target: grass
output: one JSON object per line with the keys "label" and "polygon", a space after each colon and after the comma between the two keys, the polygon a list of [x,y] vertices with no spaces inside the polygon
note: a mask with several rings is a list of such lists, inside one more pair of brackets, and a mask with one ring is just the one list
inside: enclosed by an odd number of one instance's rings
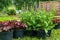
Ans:
{"label": "grass", "polygon": [[58,30],[52,30],[51,37],[45,39],[48,40],[60,40],[60,29],[56,29]]}
{"label": "grass", "polygon": [[[50,37],[45,37],[47,38],[43,40],[60,40],[60,29],[55,29],[57,30],[53,29]],[[39,39],[35,37],[31,38],[29,37],[25,37],[22,39],[21,38],[15,39],[12,40],[41,40],[43,39]]]}

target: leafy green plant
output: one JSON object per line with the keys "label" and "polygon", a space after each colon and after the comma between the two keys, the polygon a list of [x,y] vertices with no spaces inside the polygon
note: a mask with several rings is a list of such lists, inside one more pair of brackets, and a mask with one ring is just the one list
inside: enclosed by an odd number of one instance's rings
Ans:
{"label": "leafy green plant", "polygon": [[[46,10],[39,10],[41,11],[37,12],[37,16],[35,16],[39,18],[36,20],[41,19],[39,20],[40,22],[40,26],[43,31],[44,29],[47,34],[48,30],[51,30],[54,26],[55,28],[55,24],[53,24],[52,19],[53,21],[55,11],[56,10],[52,9],[48,12],[44,11]],[[38,16],[39,15],[41,16]]]}
{"label": "leafy green plant", "polygon": [[20,20],[27,24],[28,28],[26,29],[28,29],[32,30],[30,29],[35,30],[45,30],[46,33],[47,31],[52,29],[55,25],[54,23],[53,25],[52,18],[53,20],[55,10],[52,9],[48,12],[46,12],[46,11],[42,9],[42,10],[33,11],[35,10],[30,11],[27,11],[20,14]]}
{"label": "leafy green plant", "polygon": [[4,8],[5,6],[5,8],[9,6],[11,4],[11,0],[0,0],[0,10],[1,12]]}
{"label": "leafy green plant", "polygon": [[28,27],[26,28],[30,30],[35,28],[32,27],[35,27],[36,23],[35,22],[35,15],[34,11],[27,11],[20,14],[20,20],[25,23],[26,23]]}
{"label": "leafy green plant", "polygon": [[17,20],[17,18],[9,16],[1,16],[0,19],[0,21],[6,21],[13,20]]}
{"label": "leafy green plant", "polygon": [[16,11],[12,9],[8,10],[7,9],[7,14],[10,15],[16,15]]}

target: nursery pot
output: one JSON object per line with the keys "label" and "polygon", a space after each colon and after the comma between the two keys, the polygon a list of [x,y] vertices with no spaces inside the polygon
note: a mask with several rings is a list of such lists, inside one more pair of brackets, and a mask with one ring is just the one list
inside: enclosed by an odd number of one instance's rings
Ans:
{"label": "nursery pot", "polygon": [[35,30],[33,30],[33,37],[36,37],[37,31]]}
{"label": "nursery pot", "polygon": [[12,40],[13,36],[13,30],[10,32],[0,32],[0,40]]}
{"label": "nursery pot", "polygon": [[26,30],[25,32],[25,36],[34,37],[36,37],[37,31],[35,30]]}
{"label": "nursery pot", "polygon": [[41,38],[44,39],[46,38],[46,34],[44,30],[38,30],[37,33],[37,37],[39,38],[43,37]]}
{"label": "nursery pot", "polygon": [[26,30],[25,35],[26,33],[26,36],[32,37],[33,35],[33,30]]}
{"label": "nursery pot", "polygon": [[51,31],[53,30],[48,30],[47,37],[50,37],[51,35]]}
{"label": "nursery pot", "polygon": [[60,23],[56,24],[58,25],[55,25],[54,29],[59,29],[60,27]]}
{"label": "nursery pot", "polygon": [[17,37],[23,38],[24,36],[24,31],[26,30],[22,29],[14,29],[13,36],[15,38],[19,38]]}

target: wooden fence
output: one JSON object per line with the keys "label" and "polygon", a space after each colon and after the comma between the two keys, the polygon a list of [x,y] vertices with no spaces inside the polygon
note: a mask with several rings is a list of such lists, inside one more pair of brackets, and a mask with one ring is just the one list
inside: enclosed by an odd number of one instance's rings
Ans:
{"label": "wooden fence", "polygon": [[42,8],[48,10],[51,8],[55,8],[56,10],[55,16],[60,16],[60,2],[58,1],[48,1],[44,2],[45,1],[39,3],[39,8]]}

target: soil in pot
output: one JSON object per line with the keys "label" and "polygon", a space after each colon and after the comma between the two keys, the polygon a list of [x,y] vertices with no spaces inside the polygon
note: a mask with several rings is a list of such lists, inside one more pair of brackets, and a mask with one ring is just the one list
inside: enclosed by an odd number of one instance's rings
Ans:
{"label": "soil in pot", "polygon": [[22,29],[14,29],[13,36],[15,38],[19,38],[17,37],[23,38],[24,36],[24,31],[26,30]]}
{"label": "soil in pot", "polygon": [[12,40],[13,36],[13,30],[10,32],[0,32],[0,40]]}

